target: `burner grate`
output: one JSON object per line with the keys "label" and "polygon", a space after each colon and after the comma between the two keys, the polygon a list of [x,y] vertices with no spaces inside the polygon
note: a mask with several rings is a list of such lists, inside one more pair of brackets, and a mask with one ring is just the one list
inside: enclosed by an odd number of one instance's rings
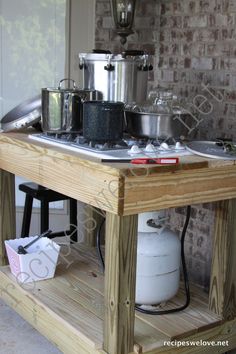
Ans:
{"label": "burner grate", "polygon": [[[170,145],[161,146],[164,144],[156,140],[146,139],[148,140],[138,139],[140,140],[126,137],[121,141],[113,143],[107,143],[103,144],[96,142],[88,142],[84,137],[70,134],[46,134],[41,134],[28,135],[31,139],[57,146],[65,148],[69,150],[79,152],[102,159],[117,159],[138,158],[149,157],[153,158],[178,156],[191,155],[182,144],[178,143],[180,146]],[[151,147],[147,145],[152,145]]]}

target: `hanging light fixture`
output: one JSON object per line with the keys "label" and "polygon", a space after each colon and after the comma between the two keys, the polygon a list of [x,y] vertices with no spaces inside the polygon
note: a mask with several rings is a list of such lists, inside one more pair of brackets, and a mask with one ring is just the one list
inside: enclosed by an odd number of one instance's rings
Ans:
{"label": "hanging light fixture", "polygon": [[115,24],[115,29],[116,33],[122,38],[120,40],[122,44],[125,44],[127,40],[127,36],[128,36],[133,33],[132,27],[134,18],[136,0],[111,0],[111,4],[113,17]]}

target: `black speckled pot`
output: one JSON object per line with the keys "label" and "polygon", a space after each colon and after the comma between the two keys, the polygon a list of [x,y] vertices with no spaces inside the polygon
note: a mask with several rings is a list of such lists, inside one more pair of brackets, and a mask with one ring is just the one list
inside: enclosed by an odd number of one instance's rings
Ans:
{"label": "black speckled pot", "polygon": [[124,104],[122,102],[104,101],[88,101],[83,103],[83,137],[90,141],[101,142],[109,142],[113,141],[115,142],[121,140],[123,135],[124,108]]}

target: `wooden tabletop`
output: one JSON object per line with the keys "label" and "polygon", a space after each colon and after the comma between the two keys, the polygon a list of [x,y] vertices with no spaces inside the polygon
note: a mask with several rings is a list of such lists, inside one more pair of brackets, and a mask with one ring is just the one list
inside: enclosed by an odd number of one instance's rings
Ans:
{"label": "wooden tabletop", "polygon": [[26,133],[0,133],[0,168],[60,192],[98,208],[120,215],[130,215],[145,211],[162,209],[196,203],[228,199],[236,197],[236,166],[235,161],[204,158],[197,156],[182,156],[178,165],[164,165],[135,166],[128,163],[102,163],[99,158],[91,157],[81,153],[66,150],[61,147],[56,147],[30,139]]}

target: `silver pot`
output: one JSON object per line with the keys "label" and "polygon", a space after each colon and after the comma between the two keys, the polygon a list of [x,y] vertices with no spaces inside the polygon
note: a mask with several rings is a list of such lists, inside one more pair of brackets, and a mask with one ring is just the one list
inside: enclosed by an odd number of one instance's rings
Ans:
{"label": "silver pot", "polygon": [[89,89],[94,89],[99,91],[102,95],[102,99],[108,101],[120,101],[125,103],[132,102],[141,102],[145,101],[147,94],[148,72],[153,69],[149,62],[149,56],[140,51],[127,51],[119,55],[99,53],[83,53],[79,54],[80,69],[83,70],[83,87]]}
{"label": "silver pot", "polygon": [[[83,119],[83,101],[89,100],[98,99],[97,92],[93,90],[82,90],[76,87],[74,80],[68,79],[62,79],[59,83],[58,88],[42,88],[42,131],[49,133],[80,133],[82,129]],[[62,83],[65,81],[69,81],[73,82],[73,88],[62,88]]]}
{"label": "silver pot", "polygon": [[126,131],[133,136],[139,138],[165,138],[174,138],[187,137],[191,129],[193,123],[193,119],[191,119],[190,115],[184,113],[174,114],[173,113],[167,114],[148,113],[128,111],[126,109],[125,114],[125,121]]}

